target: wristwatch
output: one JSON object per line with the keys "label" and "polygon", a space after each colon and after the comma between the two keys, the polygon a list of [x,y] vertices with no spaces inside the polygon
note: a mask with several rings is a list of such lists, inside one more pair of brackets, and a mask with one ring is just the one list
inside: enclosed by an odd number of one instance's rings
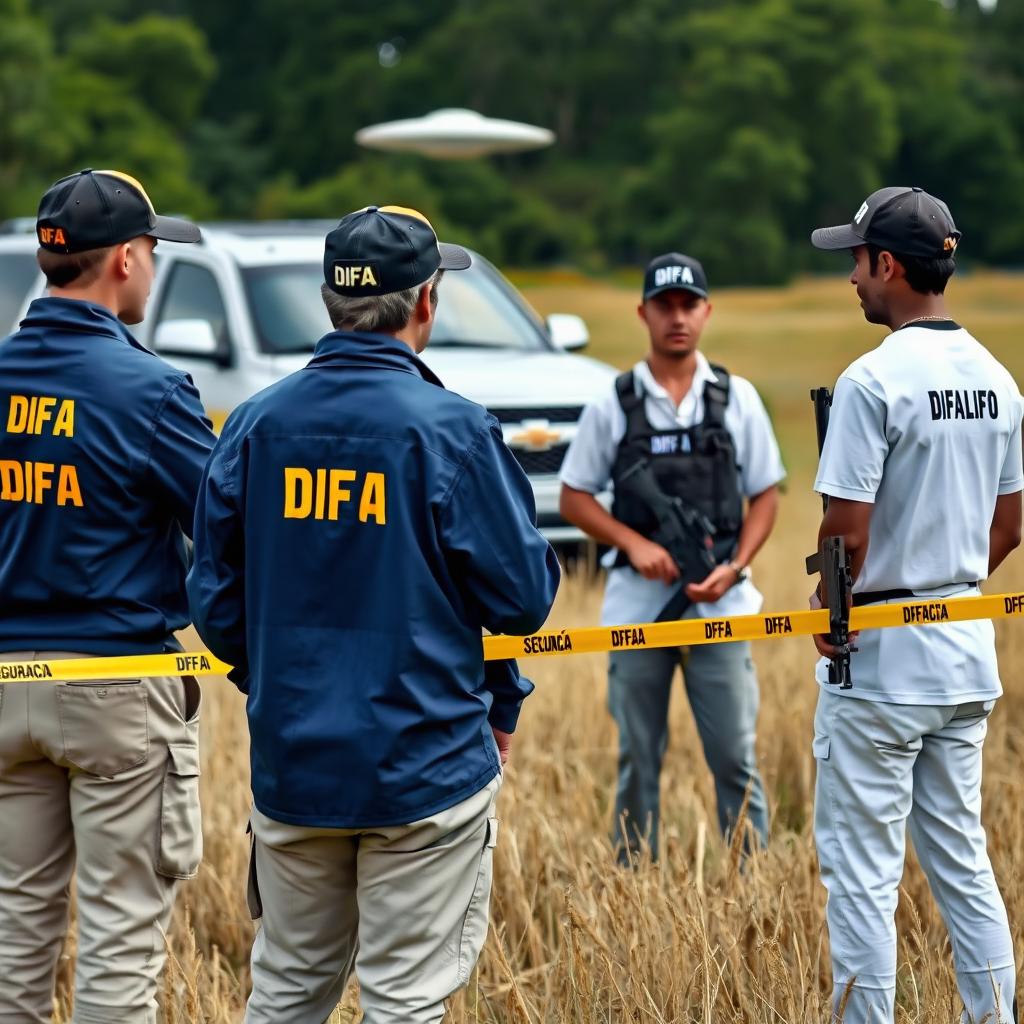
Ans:
{"label": "wristwatch", "polygon": [[736,584],[749,580],[750,576],[750,571],[748,567],[742,565],[734,560],[728,561],[728,566],[732,569],[736,576]]}

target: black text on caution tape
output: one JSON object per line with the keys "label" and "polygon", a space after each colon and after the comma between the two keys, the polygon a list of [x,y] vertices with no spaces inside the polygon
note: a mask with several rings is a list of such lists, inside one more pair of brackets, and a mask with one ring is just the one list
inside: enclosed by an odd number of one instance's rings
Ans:
{"label": "black text on caution tape", "polygon": [[0,680],[7,681],[38,680],[53,678],[53,672],[47,663],[39,662],[35,663],[22,663],[6,664],[0,663]]}

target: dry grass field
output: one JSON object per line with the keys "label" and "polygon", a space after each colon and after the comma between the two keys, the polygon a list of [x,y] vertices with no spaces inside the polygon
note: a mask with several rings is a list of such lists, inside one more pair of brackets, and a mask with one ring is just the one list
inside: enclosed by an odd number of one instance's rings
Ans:
{"label": "dry grass field", "polygon": [[[664,847],[662,862],[629,873],[613,866],[608,840],[615,767],[615,732],[605,708],[605,659],[593,655],[522,663],[538,686],[523,715],[500,805],[503,829],[497,852],[491,935],[473,984],[453,1001],[448,1019],[459,1024],[555,1024],[704,1022],[774,1024],[823,1021],[828,991],[828,949],[810,823],[814,773],[810,742],[815,690],[810,642],[799,638],[759,644],[755,651],[762,689],[759,756],[773,813],[772,846],[740,868],[737,856],[717,836],[712,789],[680,686],[673,701],[671,741],[663,779]],[[709,354],[756,382],[773,414],[791,474],[776,533],[754,567],[768,609],[803,608],[809,586],[801,565],[812,544],[820,505],[809,489],[815,458],[809,387],[832,382],[849,360],[883,333],[862,323],[851,288],[838,280],[806,282],[785,291],[721,291],[704,344]],[[167,1022],[239,1022],[248,983],[247,956],[253,931],[243,901],[248,801],[246,737],[242,698],[223,680],[205,683],[203,783],[206,859],[198,879],[184,887],[170,939],[173,955],[163,994]],[[1020,962],[1024,949],[1024,779],[1020,760],[1024,742],[1024,626],[1018,623],[997,629],[1006,695],[995,711],[986,752],[986,820],[996,872],[1007,900]],[[953,1022],[959,1013],[945,932],[920,869],[910,855],[899,907],[899,1022]],[[591,325],[594,355],[625,367],[643,352],[644,336],[635,319],[636,289],[565,276],[521,280],[538,310],[581,313]],[[981,275],[955,282],[950,295],[959,317],[1024,380],[1024,277]],[[583,625],[596,623],[600,589],[578,578],[564,583],[550,623]],[[1024,555],[1016,555],[989,588],[1024,587]],[[60,1021],[66,1021],[73,940],[62,970]],[[357,995],[353,988],[332,1021],[358,1021]]]}

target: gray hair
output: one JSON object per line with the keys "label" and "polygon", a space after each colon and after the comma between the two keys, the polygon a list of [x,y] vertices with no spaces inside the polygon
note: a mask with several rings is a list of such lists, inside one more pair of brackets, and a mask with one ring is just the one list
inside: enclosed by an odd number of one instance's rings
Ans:
{"label": "gray hair", "polygon": [[438,270],[432,278],[409,289],[378,295],[354,297],[341,295],[329,287],[326,283],[321,285],[321,292],[328,314],[335,329],[359,332],[393,334],[403,329],[410,320],[420,292],[425,285],[430,285],[432,302],[436,304],[437,286],[443,272]]}

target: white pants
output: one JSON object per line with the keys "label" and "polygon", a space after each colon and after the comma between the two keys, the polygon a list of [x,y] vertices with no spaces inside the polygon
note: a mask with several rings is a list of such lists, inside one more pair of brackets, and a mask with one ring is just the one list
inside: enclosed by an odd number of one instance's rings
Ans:
{"label": "white pants", "polygon": [[831,945],[835,1010],[846,996],[843,1024],[891,1024],[894,1018],[896,939],[894,917],[904,865],[906,825],[949,933],[959,990],[965,1006],[962,1021],[1011,1022],[1015,976],[1013,948],[1004,905],[994,879],[980,820],[982,752],[992,702],[945,706],[917,706],[874,702],[821,689],[815,719],[814,753],[817,763],[815,834],[823,882],[828,890],[827,918]]}
{"label": "white pants", "polygon": [[254,849],[250,875],[250,909],[263,920],[252,951],[253,988],[244,1024],[322,1024],[336,1008],[354,966],[359,982],[364,1024],[438,1024],[444,1015],[444,1000],[467,982],[481,952],[487,932],[493,853],[498,831],[494,805],[501,778],[500,774],[481,791],[455,806],[410,825],[362,829],[308,828],[279,823],[253,810]]}

